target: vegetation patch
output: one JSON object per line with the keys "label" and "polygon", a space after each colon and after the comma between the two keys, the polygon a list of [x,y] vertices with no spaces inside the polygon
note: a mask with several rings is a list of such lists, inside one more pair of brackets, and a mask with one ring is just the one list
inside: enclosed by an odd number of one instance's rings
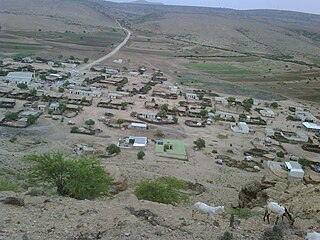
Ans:
{"label": "vegetation patch", "polygon": [[13,183],[13,182],[6,179],[2,179],[4,180],[0,180],[0,191],[8,191],[19,192],[21,189],[19,185],[15,183]]}
{"label": "vegetation patch", "polygon": [[138,183],[135,189],[134,193],[140,201],[142,199],[160,203],[169,204],[177,204],[188,200],[188,195],[181,190],[187,190],[188,186],[187,182],[178,179],[174,177],[166,177],[156,180],[145,180]]}
{"label": "vegetation patch", "polygon": [[247,219],[252,217],[256,215],[256,213],[250,209],[248,208],[231,208],[227,210],[227,213],[231,215],[233,214],[233,215],[243,219]]}
{"label": "vegetation patch", "polygon": [[257,72],[251,70],[239,68],[228,64],[205,63],[188,63],[190,64],[186,64],[186,67],[193,70],[204,72],[210,74],[234,74],[238,75],[245,74],[257,74]]}

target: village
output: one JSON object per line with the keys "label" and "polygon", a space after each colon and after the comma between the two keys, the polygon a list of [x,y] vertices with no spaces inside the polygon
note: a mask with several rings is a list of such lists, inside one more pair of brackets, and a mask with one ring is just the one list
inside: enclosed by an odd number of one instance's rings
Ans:
{"label": "village", "polygon": [[[248,97],[222,94],[205,89],[191,88],[174,81],[169,75],[159,69],[149,69],[144,66],[138,66],[134,69],[124,68],[122,59],[116,59],[108,65],[96,65],[87,69],[86,62],[72,57],[68,59],[55,61],[38,58],[5,59],[1,62],[0,93],[0,126],[1,150],[8,159],[2,166],[14,169],[19,169],[17,158],[22,157],[26,153],[56,151],[62,151],[74,155],[96,156],[110,170],[116,172],[115,177],[116,186],[112,193],[116,194],[130,190],[138,181],[166,176],[174,176],[186,181],[193,190],[191,201],[220,202],[226,207],[243,208],[256,206],[258,201],[265,202],[265,197],[256,197],[263,192],[250,192],[267,188],[268,197],[277,200],[284,200],[288,191],[293,194],[297,191],[308,191],[319,182],[320,155],[320,118],[319,106],[290,100],[278,101],[267,101]],[[297,203],[301,208],[299,214],[305,216],[300,225],[316,213],[319,206],[310,209],[313,202],[311,198],[302,206]],[[260,181],[264,187],[252,185],[251,180]],[[183,207],[178,209],[184,216],[188,216]]]}

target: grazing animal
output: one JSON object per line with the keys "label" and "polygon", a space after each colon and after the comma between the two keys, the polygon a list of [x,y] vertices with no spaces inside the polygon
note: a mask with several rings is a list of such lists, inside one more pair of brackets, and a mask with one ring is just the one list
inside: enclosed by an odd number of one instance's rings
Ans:
{"label": "grazing animal", "polygon": [[[200,212],[204,214],[206,214],[210,216],[213,221],[215,221],[215,215],[224,212],[224,206],[218,206],[216,207],[210,206],[206,204],[201,202],[198,202],[194,204],[195,208]],[[195,212],[195,210],[192,210],[192,217],[194,216]]]}
{"label": "grazing animal", "polygon": [[283,223],[283,218],[286,217],[291,225],[293,225],[295,220],[293,218],[286,208],[279,204],[275,202],[270,202],[264,207],[266,208],[263,220],[265,221],[266,217],[270,225],[270,221],[269,217],[271,212],[272,212],[278,215],[277,216],[275,223],[277,225],[280,215]]}
{"label": "grazing animal", "polygon": [[313,232],[307,233],[307,240],[320,240],[320,233],[318,233],[314,231]]}

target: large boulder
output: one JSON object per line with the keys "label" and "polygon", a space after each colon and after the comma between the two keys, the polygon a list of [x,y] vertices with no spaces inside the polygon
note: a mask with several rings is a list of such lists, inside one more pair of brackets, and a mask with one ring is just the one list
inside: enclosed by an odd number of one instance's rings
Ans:
{"label": "large boulder", "polygon": [[113,183],[114,183],[109,192],[112,194],[117,194],[120,192],[125,191],[128,187],[128,183],[127,179],[117,166],[108,166],[107,165],[106,170],[113,179]]}
{"label": "large boulder", "polygon": [[262,185],[257,181],[252,181],[242,187],[239,193],[239,199],[238,201],[239,207],[244,208],[251,208],[259,206],[263,206],[266,205],[268,197]]}

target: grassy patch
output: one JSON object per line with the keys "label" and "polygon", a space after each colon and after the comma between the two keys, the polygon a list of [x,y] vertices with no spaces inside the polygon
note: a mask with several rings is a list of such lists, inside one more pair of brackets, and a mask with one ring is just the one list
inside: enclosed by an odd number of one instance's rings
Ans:
{"label": "grassy patch", "polygon": [[257,72],[251,70],[239,68],[228,64],[205,63],[188,63],[190,64],[186,64],[186,67],[190,69],[206,73],[211,74],[233,74],[237,75],[248,74],[257,74]]}
{"label": "grassy patch", "polygon": [[238,217],[243,219],[247,219],[256,215],[256,213],[250,209],[246,208],[232,208],[227,210],[227,213],[231,215],[232,214]]}
{"label": "grassy patch", "polygon": [[0,191],[8,191],[19,192],[21,189],[19,185],[10,181],[6,180],[8,179],[2,179],[4,180],[0,180]]}

